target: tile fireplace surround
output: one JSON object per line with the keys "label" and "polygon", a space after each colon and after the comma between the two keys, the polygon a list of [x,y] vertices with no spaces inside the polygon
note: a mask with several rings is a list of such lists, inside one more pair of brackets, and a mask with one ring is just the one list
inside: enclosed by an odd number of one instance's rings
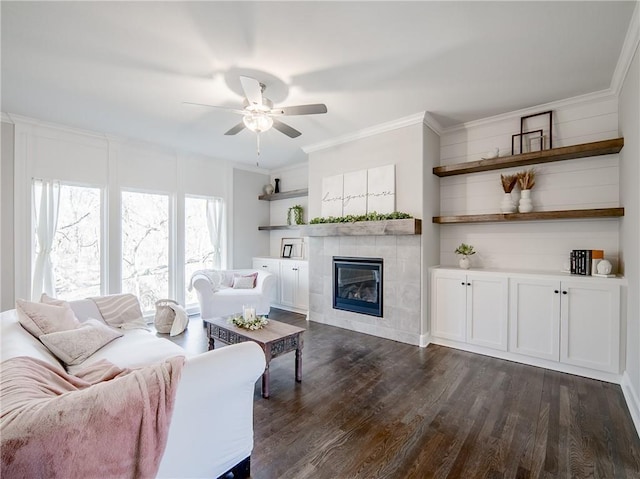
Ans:
{"label": "tile fireplace surround", "polygon": [[[346,236],[309,237],[309,320],[340,327],[355,331],[395,340],[406,343],[418,345],[420,338],[422,311],[421,290],[421,235]],[[384,263],[384,271],[383,318],[334,309],[332,303],[333,273],[332,256],[368,257],[382,258]]]}

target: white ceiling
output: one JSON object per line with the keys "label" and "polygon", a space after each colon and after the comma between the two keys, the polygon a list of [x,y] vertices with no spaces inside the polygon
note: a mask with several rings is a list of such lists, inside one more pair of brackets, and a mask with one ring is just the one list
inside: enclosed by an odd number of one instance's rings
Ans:
{"label": "white ceiling", "polygon": [[304,134],[293,140],[274,130],[261,135],[260,167],[271,169],[306,160],[301,148],[426,111],[430,112],[443,127],[609,88],[636,2],[590,1],[556,2],[34,2],[1,2],[1,111],[130,138],[140,139],[182,150],[254,165],[256,161],[255,134],[246,130],[235,136],[222,135],[241,118],[229,112],[182,104],[187,101],[239,107],[242,101],[238,76],[243,73],[267,84],[266,95],[278,106],[325,102],[329,113],[322,115],[289,117],[284,120]]}

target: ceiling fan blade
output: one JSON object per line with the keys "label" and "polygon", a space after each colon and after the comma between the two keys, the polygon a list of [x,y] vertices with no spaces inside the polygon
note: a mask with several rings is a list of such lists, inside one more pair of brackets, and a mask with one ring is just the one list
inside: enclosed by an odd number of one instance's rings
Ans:
{"label": "ceiling fan blade", "polygon": [[307,105],[302,105],[276,108],[270,112],[283,115],[299,115],[318,114],[322,114],[327,113],[327,108],[325,104],[311,104]]}
{"label": "ceiling fan blade", "polygon": [[240,122],[225,133],[225,135],[234,135],[238,133],[244,129],[246,127],[245,126],[244,122]]}
{"label": "ceiling fan blade", "polygon": [[277,130],[291,138],[295,138],[301,135],[301,132],[282,122],[273,118],[273,128],[277,129]]}
{"label": "ceiling fan blade", "polygon": [[183,104],[188,104],[192,105],[208,107],[232,112],[240,114],[244,114],[246,112],[243,110],[237,109],[220,106],[205,104],[193,102],[184,101]]}
{"label": "ceiling fan blade", "polygon": [[240,76],[240,81],[247,100],[249,104],[260,105],[260,107],[263,103],[262,94],[262,88],[259,82],[255,79],[248,77]]}

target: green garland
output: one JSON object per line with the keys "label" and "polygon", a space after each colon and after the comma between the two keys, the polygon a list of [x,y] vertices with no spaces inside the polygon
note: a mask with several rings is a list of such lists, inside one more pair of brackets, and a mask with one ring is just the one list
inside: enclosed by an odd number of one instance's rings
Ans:
{"label": "green garland", "polygon": [[374,212],[363,215],[349,215],[341,217],[318,217],[311,220],[309,224],[338,223],[347,223],[365,221],[377,221],[401,219],[407,219],[414,218],[409,214],[395,211],[397,212],[386,214],[379,214]]}

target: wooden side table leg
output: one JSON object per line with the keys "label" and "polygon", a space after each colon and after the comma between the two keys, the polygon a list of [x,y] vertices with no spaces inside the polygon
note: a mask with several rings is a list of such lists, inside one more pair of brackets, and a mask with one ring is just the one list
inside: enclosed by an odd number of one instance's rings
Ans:
{"label": "wooden side table leg", "polygon": [[269,386],[270,378],[269,365],[267,362],[265,370],[262,376],[262,397],[265,398],[269,398],[270,393]]}
{"label": "wooden side table leg", "polygon": [[296,382],[301,382],[302,380],[302,349],[298,347],[295,351],[295,372]]}

